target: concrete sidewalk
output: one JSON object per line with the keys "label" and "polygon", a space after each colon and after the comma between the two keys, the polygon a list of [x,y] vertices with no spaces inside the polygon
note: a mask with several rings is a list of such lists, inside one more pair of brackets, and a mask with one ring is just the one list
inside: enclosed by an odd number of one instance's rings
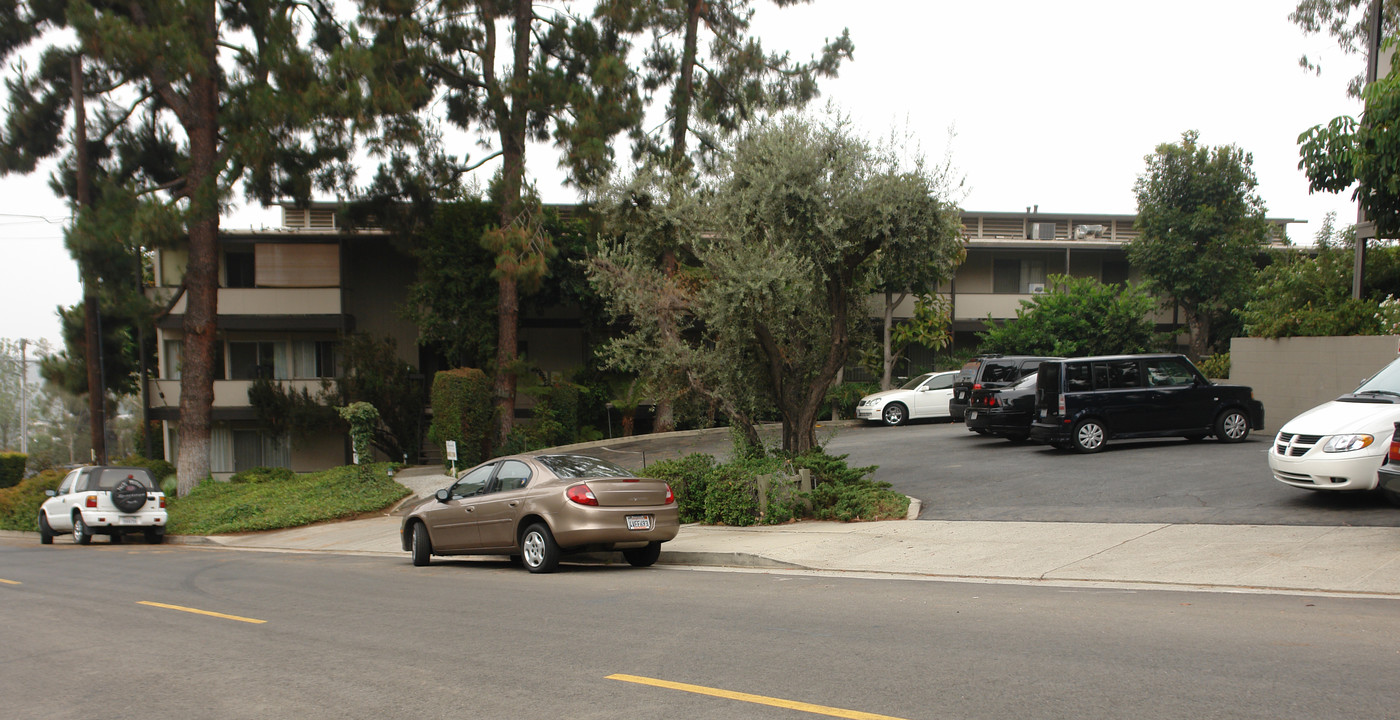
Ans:
{"label": "concrete sidewalk", "polygon": [[[916,521],[862,523],[810,522],[768,527],[736,528],[688,525],[663,548],[660,564],[748,568],[775,571],[828,571],[962,581],[1274,592],[1340,594],[1400,598],[1400,528]],[[229,548],[375,554],[410,562],[399,541],[400,517],[387,516],[249,535],[173,539],[178,542],[206,542]]]}
{"label": "concrete sidewalk", "polygon": [[[805,522],[778,526],[739,528],[687,525],[662,549],[660,564],[744,568],[778,572],[841,572],[906,578],[1080,586],[1323,594],[1400,598],[1400,528],[1351,527],[947,521],[889,521],[864,523]],[[391,515],[239,536],[171,537],[172,542],[209,544],[226,548],[381,555],[396,562],[410,562],[399,541],[400,516]],[[438,469],[420,467],[403,470],[396,478],[418,497],[429,497],[452,480]],[[652,457],[683,454],[714,440],[712,431],[693,431],[653,444],[646,450]],[[31,536],[37,544],[37,533],[4,533],[0,536]]]}

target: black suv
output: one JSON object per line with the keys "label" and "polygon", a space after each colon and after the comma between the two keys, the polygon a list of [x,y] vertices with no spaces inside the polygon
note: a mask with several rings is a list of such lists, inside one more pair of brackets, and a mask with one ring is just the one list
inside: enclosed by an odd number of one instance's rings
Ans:
{"label": "black suv", "polygon": [[1012,385],[1029,375],[1035,374],[1040,363],[1046,360],[1060,359],[1051,357],[986,355],[978,357],[963,366],[953,384],[953,394],[949,404],[950,414],[954,422],[964,421],[972,391],[978,389],[993,389]]}
{"label": "black suv", "polygon": [[1175,354],[1149,354],[1076,358],[1045,362],[1040,366],[1036,394],[1036,419],[1029,430],[1031,439],[1087,453],[1100,451],[1110,438],[1182,436],[1195,441],[1211,434],[1223,442],[1245,441],[1251,429],[1264,428],[1264,409],[1249,387],[1211,384],[1186,357]]}

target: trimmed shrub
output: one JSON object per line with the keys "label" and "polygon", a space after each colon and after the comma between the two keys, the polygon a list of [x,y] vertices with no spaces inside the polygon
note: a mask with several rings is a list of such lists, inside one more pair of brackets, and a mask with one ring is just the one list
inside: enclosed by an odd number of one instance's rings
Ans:
{"label": "trimmed shrub", "polygon": [[715,467],[716,461],[712,456],[699,453],[693,453],[681,458],[652,463],[640,473],[644,476],[664,480],[670,484],[676,496],[681,523],[703,522],[707,483],[710,474]]}
{"label": "trimmed shrub", "polygon": [[14,487],[23,479],[27,461],[27,454],[12,452],[0,452],[0,488]]}
{"label": "trimmed shrub", "polygon": [[1197,365],[1198,369],[1208,378],[1215,379],[1228,379],[1230,371],[1230,352],[1216,354],[1202,358]]}
{"label": "trimmed shrub", "polygon": [[718,524],[734,526],[749,526],[757,523],[759,511],[757,488],[757,478],[751,467],[744,464],[719,465],[711,471],[706,483],[704,521],[708,524]]}
{"label": "trimmed shrub", "polygon": [[45,490],[56,490],[66,473],[56,469],[49,469],[22,480],[16,486],[0,489],[0,529],[33,532],[38,532],[37,519],[39,508],[47,498]]}
{"label": "trimmed shrub", "polygon": [[493,431],[494,408],[491,385],[487,375],[478,369],[462,368],[435,373],[430,400],[434,415],[428,438],[443,452],[444,465],[448,462],[444,444],[449,440],[457,442],[458,466],[471,467],[491,456],[491,438]]}
{"label": "trimmed shrub", "polygon": [[134,454],[130,454],[115,461],[115,464],[134,467],[142,467],[148,469],[158,482],[162,482],[168,478],[176,476],[176,470],[173,464],[162,459],[153,459]]}

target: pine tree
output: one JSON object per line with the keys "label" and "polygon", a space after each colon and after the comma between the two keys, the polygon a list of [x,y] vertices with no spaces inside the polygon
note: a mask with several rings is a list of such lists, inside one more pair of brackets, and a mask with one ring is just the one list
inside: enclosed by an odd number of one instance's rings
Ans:
{"label": "pine tree", "polygon": [[274,198],[308,199],[313,187],[331,188],[347,180],[350,129],[367,129],[373,119],[362,111],[373,84],[346,52],[354,37],[328,1],[155,0],[133,4],[90,0],[41,0],[0,8],[0,59],[35,44],[47,48],[33,74],[22,65],[10,85],[10,101],[0,142],[0,172],[32,173],[39,161],[67,151],[66,165],[74,168],[78,150],[63,129],[73,84],[67,71],[74,57],[83,56],[82,98],[98,102],[98,130],[87,144],[97,162],[130,170],[78,218],[77,227],[99,238],[104,224],[85,221],[98,215],[126,217],[130,228],[160,236],[177,226],[188,239],[188,263],[182,289],[185,296],[180,412],[179,491],[183,495],[208,474],[218,287],[218,239],[220,211],[240,180],[250,196],[269,203]]}

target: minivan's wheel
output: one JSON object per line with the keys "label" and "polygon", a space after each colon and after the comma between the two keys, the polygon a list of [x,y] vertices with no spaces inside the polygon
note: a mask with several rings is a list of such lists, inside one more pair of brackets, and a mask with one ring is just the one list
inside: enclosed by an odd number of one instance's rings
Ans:
{"label": "minivan's wheel", "polygon": [[165,539],[165,535],[164,531],[158,528],[152,528],[144,531],[144,538],[147,544],[163,544]]}
{"label": "minivan's wheel", "polygon": [[90,544],[92,537],[91,529],[85,523],[80,513],[75,513],[74,518],[73,536],[76,543],[80,545],[86,545]]}
{"label": "minivan's wheel", "polygon": [[1106,428],[1098,421],[1093,419],[1082,420],[1075,424],[1072,430],[1071,440],[1073,449],[1082,453],[1092,453],[1100,451],[1104,446],[1107,436]]}
{"label": "minivan's wheel", "polygon": [[660,542],[652,542],[644,547],[624,550],[623,553],[624,557],[629,564],[635,567],[647,567],[652,565],[659,559],[661,544]]}
{"label": "minivan's wheel", "polygon": [[559,561],[560,551],[547,526],[542,523],[536,523],[529,526],[525,531],[521,539],[522,559],[525,566],[531,573],[549,573],[555,570]]}
{"label": "minivan's wheel", "polygon": [[882,413],[882,419],[884,423],[889,426],[898,426],[904,424],[908,417],[908,412],[906,407],[900,403],[890,403],[884,409]]}
{"label": "minivan's wheel", "polygon": [[41,511],[38,517],[38,524],[41,544],[47,545],[52,544],[54,535],[53,531],[47,520],[46,514]]}
{"label": "minivan's wheel", "polygon": [[1222,442],[1234,443],[1243,441],[1248,437],[1250,426],[1248,418],[1240,411],[1236,409],[1228,409],[1221,413],[1215,424],[1215,436]]}
{"label": "minivan's wheel", "polygon": [[412,538],[412,560],[414,566],[425,566],[429,564],[432,552],[431,541],[425,526],[422,522],[417,522],[413,525]]}
{"label": "minivan's wheel", "polygon": [[1391,505],[1400,507],[1400,491],[1381,486],[1378,489],[1382,495]]}

